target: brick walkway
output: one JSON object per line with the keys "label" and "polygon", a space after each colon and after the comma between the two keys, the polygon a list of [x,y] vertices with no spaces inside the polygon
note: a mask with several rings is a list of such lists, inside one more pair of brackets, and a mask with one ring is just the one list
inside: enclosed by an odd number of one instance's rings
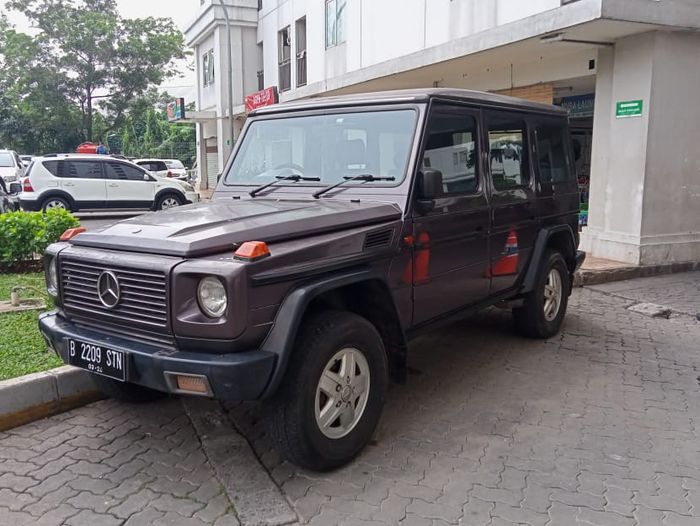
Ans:
{"label": "brick walkway", "polygon": [[[512,332],[508,313],[493,309],[466,323],[452,326],[413,343],[410,363],[412,371],[408,386],[394,386],[373,444],[352,465],[331,474],[308,473],[281,461],[269,446],[261,424],[262,413],[259,404],[228,404],[231,421],[242,431],[304,521],[325,526],[337,524],[467,525],[542,524],[656,525],[700,524],[700,371],[700,321],[679,313],[668,319],[653,319],[627,310],[637,299],[589,289],[575,291],[563,335],[546,342],[521,339]],[[102,402],[0,435],[0,526],[30,524],[237,524],[240,519],[215,475],[220,461],[206,455],[200,439],[178,400],[141,407]],[[643,297],[646,282],[657,304],[666,296],[679,305],[698,305],[694,274],[660,287],[640,279],[627,283]]]}

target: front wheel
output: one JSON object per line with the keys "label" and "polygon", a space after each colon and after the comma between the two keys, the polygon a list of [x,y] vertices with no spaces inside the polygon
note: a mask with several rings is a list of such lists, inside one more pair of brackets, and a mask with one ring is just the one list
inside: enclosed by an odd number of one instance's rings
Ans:
{"label": "front wheel", "polygon": [[157,201],[155,208],[157,210],[166,210],[177,207],[182,205],[184,201],[182,198],[175,194],[167,194],[160,197]]}
{"label": "front wheel", "polygon": [[312,316],[304,323],[290,360],[290,364],[279,390],[270,404],[268,419],[272,438],[284,457],[291,462],[305,468],[320,471],[331,470],[352,460],[370,440],[381,415],[388,385],[388,369],[387,358],[383,343],[375,327],[364,318],[348,312],[327,311]]}
{"label": "front wheel", "polygon": [[562,255],[556,251],[550,250],[545,253],[534,290],[526,295],[522,307],[513,309],[513,316],[516,327],[523,334],[530,337],[546,339],[555,335],[560,331],[566,312],[570,287],[570,275],[565,261]]}

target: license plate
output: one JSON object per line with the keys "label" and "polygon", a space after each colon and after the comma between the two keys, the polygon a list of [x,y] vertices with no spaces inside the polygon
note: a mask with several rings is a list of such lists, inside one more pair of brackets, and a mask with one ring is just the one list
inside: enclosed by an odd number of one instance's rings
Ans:
{"label": "license plate", "polygon": [[70,339],[68,340],[69,356],[69,364],[89,371],[93,373],[98,374],[121,381],[126,381],[126,360],[127,356],[124,352],[85,342]]}

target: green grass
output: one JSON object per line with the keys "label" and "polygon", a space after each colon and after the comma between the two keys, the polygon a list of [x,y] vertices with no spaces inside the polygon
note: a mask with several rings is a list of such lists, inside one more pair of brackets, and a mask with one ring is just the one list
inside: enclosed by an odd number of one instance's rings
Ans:
{"label": "green grass", "polygon": [[[0,381],[36,372],[47,370],[62,365],[61,360],[54,354],[48,351],[38,329],[38,317],[41,311],[28,311],[30,312],[0,314]],[[44,276],[41,272],[31,274],[0,274],[0,301],[9,301],[11,290],[14,286],[27,286],[37,288],[40,292],[27,291],[22,294],[22,298],[32,298],[43,297],[50,306],[49,298],[45,290]]]}

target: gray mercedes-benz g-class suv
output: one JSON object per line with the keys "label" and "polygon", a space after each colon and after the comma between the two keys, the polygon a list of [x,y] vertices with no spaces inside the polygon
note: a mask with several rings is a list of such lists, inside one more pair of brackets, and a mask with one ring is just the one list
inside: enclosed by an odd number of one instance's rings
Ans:
{"label": "gray mercedes-benz g-class suv", "polygon": [[585,256],[577,251],[579,198],[567,114],[558,108],[490,94],[448,89],[429,89],[326,98],[274,106],[251,113],[210,203],[203,203],[134,218],[91,232],[67,231],[63,242],[50,246],[45,255],[47,285],[56,302],[56,310],[41,317],[40,328],[48,344],[67,363],[89,370],[103,393],[126,401],[145,401],[166,393],[200,395],[223,400],[267,400],[270,430],[280,450],[294,463],[316,470],[328,470],[351,460],[369,441],[380,417],[389,381],[406,381],[408,341],[421,332],[493,304],[511,305],[515,324],[526,336],[548,338],[560,330],[575,272]]}

